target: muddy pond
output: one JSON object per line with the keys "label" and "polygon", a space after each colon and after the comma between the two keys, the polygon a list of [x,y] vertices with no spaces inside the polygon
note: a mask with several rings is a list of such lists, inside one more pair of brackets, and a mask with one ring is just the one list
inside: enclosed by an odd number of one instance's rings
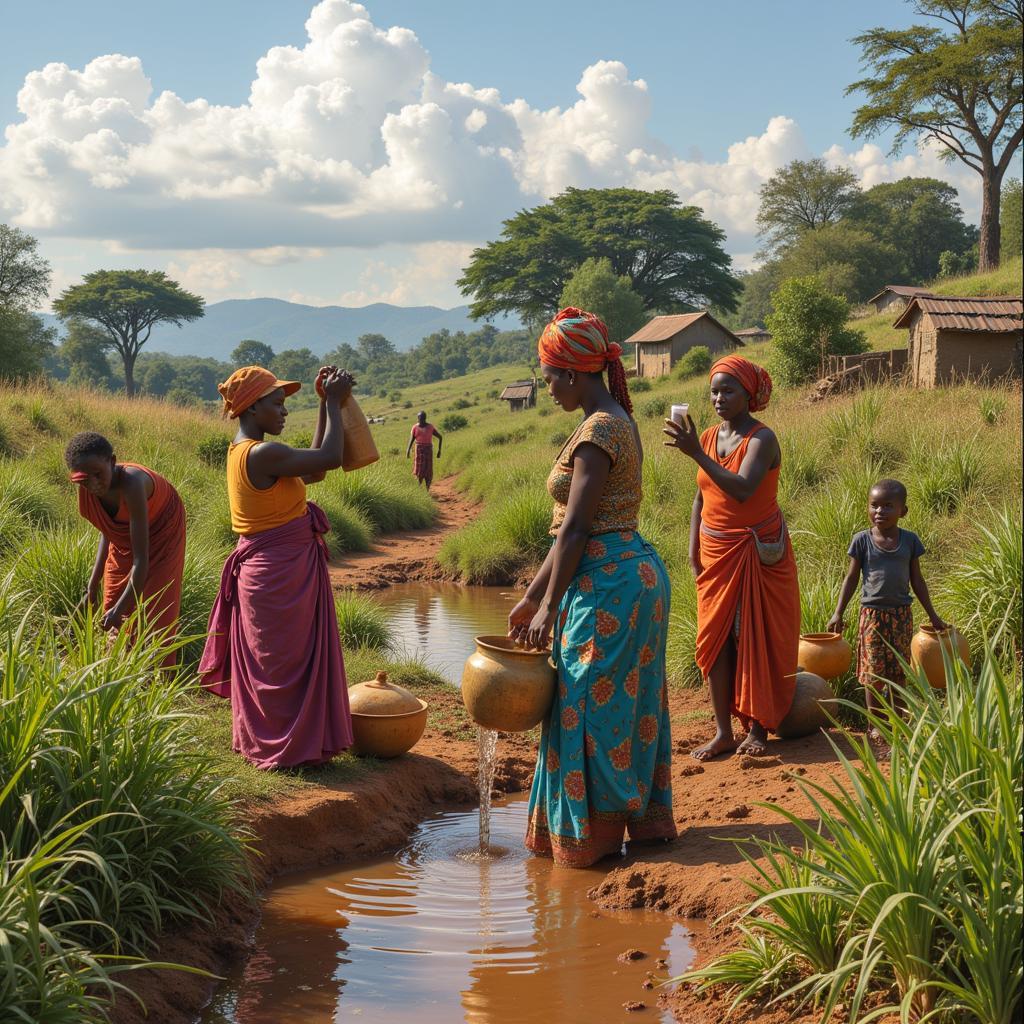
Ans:
{"label": "muddy pond", "polygon": [[[685,969],[692,958],[686,924],[651,911],[607,911],[596,907],[586,896],[611,865],[592,870],[557,869],[547,860],[529,856],[521,844],[526,824],[526,796],[496,800],[491,819],[491,857],[481,857],[478,848],[478,818],[475,808],[438,812],[421,823],[403,850],[375,861],[285,877],[267,894],[251,958],[228,978],[201,1019],[202,1024],[329,1024],[348,1020],[371,1024],[548,1024],[552,1021],[672,1021],[670,1012],[657,1008],[658,989],[643,987],[649,976],[655,982]],[[630,1001],[643,1002],[647,1009],[638,1015],[623,1008]],[[619,961],[629,948],[644,952],[643,959]]]}

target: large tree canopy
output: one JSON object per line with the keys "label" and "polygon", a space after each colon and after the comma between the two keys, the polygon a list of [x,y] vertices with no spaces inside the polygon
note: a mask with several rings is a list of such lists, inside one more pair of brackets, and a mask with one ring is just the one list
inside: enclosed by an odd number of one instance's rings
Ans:
{"label": "large tree canopy", "polygon": [[505,222],[501,238],[476,250],[458,283],[464,295],[473,296],[471,316],[482,319],[501,313],[517,313],[527,324],[539,325],[555,313],[564,287],[577,268],[590,258],[607,258],[616,277],[628,276],[646,311],[691,310],[710,305],[731,311],[736,305],[741,286],[731,271],[731,260],[722,247],[725,233],[705,218],[697,207],[682,207],[675,193],[665,190],[650,192],[624,188],[602,189],[569,189],[544,205],[520,212]]}
{"label": "large tree canopy", "polygon": [[761,186],[757,225],[763,244],[763,253],[775,253],[795,242],[806,232],[837,222],[859,195],[858,181],[854,173],[842,168],[829,168],[822,158],[795,160],[781,169]]}
{"label": "large tree canopy", "polygon": [[27,311],[38,308],[46,298],[49,289],[51,272],[49,263],[38,252],[38,240],[21,230],[0,223],[0,309]]}
{"label": "large tree canopy", "polygon": [[123,362],[126,394],[135,396],[134,366],[140,350],[149,338],[153,326],[158,323],[170,323],[178,326],[203,316],[205,303],[202,298],[186,291],[162,272],[141,270],[99,271],[86,274],[81,284],[66,289],[54,303],[54,309],[63,320],[77,318],[95,323],[107,332],[113,348],[120,354]]}
{"label": "large tree canopy", "polygon": [[979,268],[984,271],[998,265],[1000,249],[999,202],[1002,179],[1022,141],[1022,74],[1024,7],[1019,0],[914,0],[915,12],[933,21],[899,30],[875,27],[855,37],[862,50],[862,63],[869,74],[848,87],[847,92],[863,91],[867,101],[856,110],[850,134],[869,138],[895,127],[894,153],[910,138],[928,138],[940,144],[951,159],[959,159],[982,177],[982,208],[979,245]]}
{"label": "large tree canopy", "polygon": [[633,289],[628,278],[616,276],[607,258],[592,259],[585,261],[570,278],[562,292],[559,303],[561,307],[574,306],[594,313],[602,318],[608,329],[612,341],[621,342],[641,327],[645,321],[643,302]]}

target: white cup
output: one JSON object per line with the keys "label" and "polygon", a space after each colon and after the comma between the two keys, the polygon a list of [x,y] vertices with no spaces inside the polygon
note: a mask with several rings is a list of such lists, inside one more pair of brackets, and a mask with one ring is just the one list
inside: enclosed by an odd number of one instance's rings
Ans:
{"label": "white cup", "polygon": [[683,404],[675,404],[671,405],[671,409],[670,416],[671,420],[681,426],[685,426],[685,420],[688,414],[689,405],[685,403]]}

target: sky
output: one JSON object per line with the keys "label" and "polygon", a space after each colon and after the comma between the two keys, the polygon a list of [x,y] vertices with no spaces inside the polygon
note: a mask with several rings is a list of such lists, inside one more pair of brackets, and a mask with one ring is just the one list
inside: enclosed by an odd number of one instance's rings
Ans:
{"label": "sky", "polygon": [[48,0],[42,5],[13,4],[5,14],[0,84],[0,219],[34,234],[53,269],[53,295],[100,267],[144,267],[164,271],[208,300],[270,296],[317,305],[456,305],[466,301],[454,284],[473,249],[500,235],[502,220],[569,187],[670,188],[724,229],[736,268],[754,265],[758,187],[789,160],[817,156],[854,171],[865,187],[911,174],[932,174],[956,185],[968,220],[978,219],[978,175],[915,146],[894,157],[886,140],[852,140],[847,132],[858,98],[843,93],[861,75],[852,36],[871,26],[908,24],[913,9],[901,0],[718,0],[713,4],[691,0],[521,0],[507,4],[446,0],[181,0],[173,4],[119,0]]}

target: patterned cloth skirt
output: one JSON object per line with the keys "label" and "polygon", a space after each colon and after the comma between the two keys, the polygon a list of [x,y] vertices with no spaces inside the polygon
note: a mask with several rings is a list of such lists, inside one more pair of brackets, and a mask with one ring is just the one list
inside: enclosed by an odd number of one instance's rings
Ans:
{"label": "patterned cloth skirt", "polygon": [[866,687],[879,688],[886,681],[902,685],[905,681],[905,674],[899,659],[909,662],[913,632],[913,621],[911,605],[893,607],[861,607],[858,628],[857,661],[857,674],[859,682]]}
{"label": "patterned cloth skirt", "polygon": [[415,449],[413,469],[413,474],[417,480],[425,481],[428,486],[432,483],[433,469],[433,442],[429,444],[415,444]]}
{"label": "patterned cloth skirt", "polygon": [[670,731],[665,660],[670,593],[667,571],[654,549],[635,532],[600,534],[590,539],[576,575],[561,602],[555,628],[554,658],[558,669],[558,692],[548,719],[544,722],[530,799],[526,846],[535,853],[552,856],[557,865],[584,867],[620,850],[627,831],[632,840],[669,839],[677,835],[672,812]]}

